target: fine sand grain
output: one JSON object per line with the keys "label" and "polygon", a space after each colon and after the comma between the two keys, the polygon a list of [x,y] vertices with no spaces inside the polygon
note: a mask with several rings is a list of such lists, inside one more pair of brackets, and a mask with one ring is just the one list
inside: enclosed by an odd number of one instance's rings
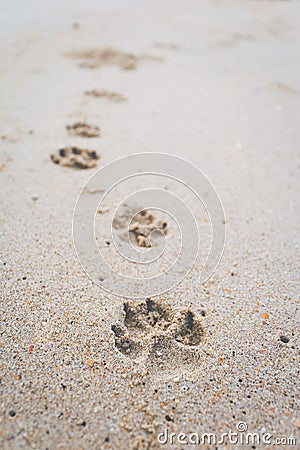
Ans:
{"label": "fine sand grain", "polygon": [[[300,4],[297,0],[145,1],[72,1],[2,0],[0,21],[1,75],[0,183],[1,201],[1,299],[0,448],[50,450],[197,448],[176,442],[179,433],[224,433],[237,430],[237,423],[244,422],[250,433],[268,433],[277,438],[298,437],[298,444],[284,448],[299,448],[300,415],[296,405],[299,398],[299,198]],[[226,215],[227,245],[219,268],[205,285],[200,285],[196,267],[179,286],[164,295],[135,301],[109,295],[87,277],[77,260],[72,238],[72,219],[75,202],[87,180],[96,169],[122,156],[146,151],[170,153],[191,161],[208,176],[221,196]],[[147,216],[132,223],[132,243],[147,251],[153,221]],[[106,226],[120,199],[116,191],[99,210],[96,219]],[[175,242],[173,225],[152,214],[173,248]],[[159,445],[157,437],[164,429],[176,434],[174,444]],[[108,256],[112,245],[108,235],[99,233],[98,244]],[[206,444],[206,448],[259,448],[229,443],[225,446]],[[206,233],[207,222],[199,212],[199,229]],[[104,281],[108,275],[103,270],[97,282]],[[153,245],[159,245],[161,237],[155,237]]]}

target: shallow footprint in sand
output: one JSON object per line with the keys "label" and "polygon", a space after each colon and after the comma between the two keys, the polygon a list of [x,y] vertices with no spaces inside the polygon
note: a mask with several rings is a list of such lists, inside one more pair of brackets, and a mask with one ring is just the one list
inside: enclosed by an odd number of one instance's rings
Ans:
{"label": "shallow footprint in sand", "polygon": [[89,169],[95,167],[97,164],[97,160],[99,159],[99,155],[93,150],[84,149],[76,147],[65,147],[60,149],[50,156],[52,161],[57,164],[63,167],[68,167],[76,169]]}
{"label": "shallow footprint in sand", "polygon": [[142,247],[151,247],[150,237],[151,231],[162,231],[166,234],[168,230],[167,223],[166,221],[158,221],[153,214],[146,210],[143,210],[137,214],[132,222],[129,227],[130,236],[134,239],[132,239],[133,244]]}
{"label": "shallow footprint in sand", "polygon": [[85,90],[85,95],[92,97],[99,98],[103,98],[113,102],[123,102],[127,100],[126,97],[119,93],[105,90],[101,90],[93,89],[94,90],[86,91]]}
{"label": "shallow footprint in sand", "polygon": [[[155,239],[167,234],[168,232],[168,225],[166,220],[160,220],[148,210],[142,210],[133,216],[128,228],[128,223],[132,216],[132,212],[129,208],[125,208],[122,213],[122,215],[115,216],[113,222],[113,228],[119,232],[121,239],[126,240],[128,232],[129,230],[129,237],[133,246],[150,248],[151,246],[155,244]],[[150,235],[152,235],[152,242],[150,239]]]}
{"label": "shallow footprint in sand", "polygon": [[91,49],[75,51],[66,54],[66,56],[72,57],[81,60],[79,66],[92,69],[101,67],[105,65],[112,65],[117,66],[124,70],[132,70],[136,69],[138,62],[140,58],[135,55],[131,53],[123,52],[115,49],[109,48],[95,48]]}
{"label": "shallow footprint in sand", "polygon": [[69,134],[73,136],[78,136],[91,138],[94,137],[100,137],[100,128],[97,126],[93,126],[88,124],[84,122],[75,122],[75,123],[71,125],[67,125],[66,128]]}
{"label": "shallow footprint in sand", "polygon": [[165,360],[176,358],[176,360],[183,362],[193,359],[198,346],[201,344],[204,337],[204,331],[201,319],[195,313],[188,309],[180,310],[182,309],[174,310],[170,307],[166,307],[148,298],[146,301],[138,304],[131,302],[124,302],[124,322],[112,325],[112,330],[115,336],[115,346],[120,352],[134,360],[148,360],[152,363],[160,363],[160,360]]}

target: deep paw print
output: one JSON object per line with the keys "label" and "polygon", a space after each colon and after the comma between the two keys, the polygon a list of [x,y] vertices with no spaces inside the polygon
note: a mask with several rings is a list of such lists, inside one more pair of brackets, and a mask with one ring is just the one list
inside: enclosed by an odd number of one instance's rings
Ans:
{"label": "deep paw print", "polygon": [[58,150],[58,151],[51,155],[51,159],[54,163],[59,165],[63,167],[70,167],[76,169],[89,169],[95,167],[100,156],[93,150],[83,149],[76,147],[65,147]]}
{"label": "deep paw print", "polygon": [[161,358],[166,359],[175,357],[181,360],[188,360],[202,342],[204,335],[202,320],[193,312],[189,310],[173,310],[172,308],[163,306],[148,298],[146,301],[139,304],[128,302],[124,303],[124,322],[121,324],[113,324],[112,329],[115,336],[115,345],[118,350],[125,355],[135,360],[144,360],[157,361]]}

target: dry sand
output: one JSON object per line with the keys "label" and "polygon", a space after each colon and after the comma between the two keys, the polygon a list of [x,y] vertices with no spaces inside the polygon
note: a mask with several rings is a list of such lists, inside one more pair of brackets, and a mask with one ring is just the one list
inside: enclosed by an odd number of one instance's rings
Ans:
{"label": "dry sand", "polygon": [[[186,1],[72,1],[2,0],[0,24],[1,72],[1,175],[1,370],[0,447],[4,449],[111,449],[192,448],[196,446],[159,444],[156,436],[166,428],[172,433],[220,433],[235,430],[238,422],[246,422],[249,432],[269,433],[278,438],[298,436],[300,424],[297,408],[299,373],[298,351],[299,307],[299,247],[297,195],[299,191],[300,4],[297,0],[285,1],[190,0]],[[52,162],[49,156],[61,148],[75,145],[99,153],[98,168],[116,158],[138,152],[157,151],[182,156],[201,168],[221,195],[227,219],[227,245],[220,267],[210,281],[201,287],[192,273],[180,286],[150,303],[135,303],[107,295],[84,274],[77,260],[72,241],[72,213],[78,195],[93,170],[75,170]],[[65,126],[80,122],[100,127],[100,138],[69,136]],[[242,448],[229,443],[221,448]],[[94,91],[106,94],[85,95]]]}

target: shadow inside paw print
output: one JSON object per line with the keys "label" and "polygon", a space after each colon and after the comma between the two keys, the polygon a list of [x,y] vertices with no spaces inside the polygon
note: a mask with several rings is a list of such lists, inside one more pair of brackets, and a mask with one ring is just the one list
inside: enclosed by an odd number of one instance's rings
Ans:
{"label": "shadow inside paw print", "polygon": [[124,322],[121,324],[116,324],[112,325],[112,330],[115,336],[115,345],[118,350],[125,355],[135,360],[156,359],[160,357],[174,357],[183,359],[187,359],[202,342],[204,335],[203,327],[200,318],[193,312],[189,310],[173,310],[172,308],[163,306],[148,298],[146,301],[139,304],[128,302],[124,303]]}

